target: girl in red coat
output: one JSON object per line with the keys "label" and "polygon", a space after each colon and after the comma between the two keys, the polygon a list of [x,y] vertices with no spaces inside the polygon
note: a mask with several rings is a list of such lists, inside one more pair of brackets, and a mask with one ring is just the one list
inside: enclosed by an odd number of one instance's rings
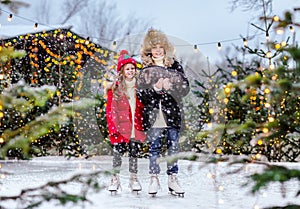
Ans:
{"label": "girl in red coat", "polygon": [[137,71],[136,62],[133,58],[129,56],[127,50],[121,50],[119,60],[118,58],[117,70],[118,74],[115,82],[107,86],[107,97],[106,116],[110,141],[113,147],[113,166],[115,173],[112,177],[110,185],[108,189],[110,191],[117,191],[120,187],[119,173],[122,162],[122,156],[125,152],[129,151],[129,172],[131,173],[130,177],[129,186],[133,192],[142,190],[141,184],[139,182],[137,176],[137,158],[142,144],[145,140],[146,136],[143,130],[142,125],[143,115],[142,117],[143,105],[136,96],[136,83]]}

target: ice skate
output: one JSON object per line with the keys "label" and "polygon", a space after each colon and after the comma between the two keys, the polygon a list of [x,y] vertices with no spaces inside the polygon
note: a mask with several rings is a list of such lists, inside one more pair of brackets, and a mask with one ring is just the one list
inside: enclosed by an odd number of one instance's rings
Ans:
{"label": "ice skate", "polygon": [[184,193],[185,193],[179,184],[178,179],[176,174],[173,174],[168,176],[168,184],[169,190],[172,195],[175,195],[180,197],[184,197]]}
{"label": "ice skate", "polygon": [[130,178],[129,183],[129,187],[133,193],[139,194],[137,193],[142,190],[141,184],[140,183],[137,177],[137,174],[133,173],[132,172]]}
{"label": "ice skate", "polygon": [[156,174],[152,174],[150,178],[150,182],[148,190],[148,194],[149,194],[153,197],[155,197],[157,193],[159,188],[160,188],[160,184],[159,182],[158,175]]}
{"label": "ice skate", "polygon": [[116,192],[120,189],[121,189],[120,181],[119,176],[118,174],[113,174],[115,175],[112,175],[111,181],[109,186],[108,187],[108,191],[112,192],[110,193],[112,194],[116,194]]}

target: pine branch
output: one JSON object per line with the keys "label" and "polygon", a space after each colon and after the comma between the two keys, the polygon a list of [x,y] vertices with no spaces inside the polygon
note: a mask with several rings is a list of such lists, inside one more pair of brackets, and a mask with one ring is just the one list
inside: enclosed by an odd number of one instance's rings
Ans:
{"label": "pine branch", "polygon": [[[99,175],[107,175],[111,173],[108,171],[99,171],[76,174],[69,178],[64,180],[48,182],[40,186],[32,188],[24,189],[17,195],[9,196],[0,196],[0,209],[9,209],[2,205],[2,204],[9,201],[15,201],[16,204],[20,203],[21,207],[16,209],[23,209],[34,208],[40,206],[43,202],[57,201],[61,205],[65,205],[68,203],[80,203],[78,202],[87,203],[85,202],[92,203],[87,197],[88,192],[91,190],[95,192],[101,191],[105,186],[99,184],[98,180]],[[62,189],[61,186],[64,185],[72,184],[74,183],[79,183],[81,186],[81,191],[77,194],[72,194]]]}

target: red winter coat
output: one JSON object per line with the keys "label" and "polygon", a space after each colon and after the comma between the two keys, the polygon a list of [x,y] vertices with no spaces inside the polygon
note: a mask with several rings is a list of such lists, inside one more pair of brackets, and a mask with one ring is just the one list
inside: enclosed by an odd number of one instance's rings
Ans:
{"label": "red winter coat", "polygon": [[[121,143],[122,142],[129,143],[131,137],[132,129],[132,116],[130,105],[128,100],[126,96],[124,95],[118,99],[114,99],[112,90],[110,89],[107,94],[106,116],[110,140],[111,144]],[[136,106],[134,118],[135,136],[135,140],[142,142],[145,142],[146,136],[143,130],[142,124],[143,116],[142,111],[143,113],[143,105],[137,97],[136,100]]]}

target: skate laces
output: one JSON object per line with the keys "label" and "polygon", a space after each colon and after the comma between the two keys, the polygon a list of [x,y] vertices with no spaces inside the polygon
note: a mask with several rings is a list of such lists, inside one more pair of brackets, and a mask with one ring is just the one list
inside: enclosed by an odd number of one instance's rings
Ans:
{"label": "skate laces", "polygon": [[113,175],[111,179],[111,186],[117,186],[117,188],[120,187],[120,181],[118,175]]}
{"label": "skate laces", "polygon": [[131,178],[130,176],[131,181],[136,182],[138,182],[138,179],[136,174],[131,174]]}
{"label": "skate laces", "polygon": [[155,182],[157,182],[158,187],[160,188],[160,183],[157,175],[152,175],[150,181],[150,185],[151,185]]}
{"label": "skate laces", "polygon": [[142,187],[140,183],[136,174],[134,173],[132,173],[130,177],[129,184],[129,188],[131,188],[133,190],[142,190]]}
{"label": "skate laces", "polygon": [[172,174],[170,177],[171,182],[173,182],[178,183],[176,184],[180,186],[179,181],[176,174]]}
{"label": "skate laces", "polygon": [[131,173],[130,181],[133,185],[135,183],[140,184],[138,179],[137,175],[133,173],[132,175]]}

